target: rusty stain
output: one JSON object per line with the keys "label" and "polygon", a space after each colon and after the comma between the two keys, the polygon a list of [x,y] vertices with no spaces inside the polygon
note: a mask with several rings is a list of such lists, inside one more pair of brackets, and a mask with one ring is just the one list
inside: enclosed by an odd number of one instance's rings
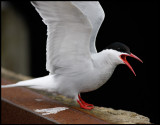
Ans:
{"label": "rusty stain", "polygon": [[[60,112],[56,114],[50,114],[46,116],[45,117],[40,114],[42,113],[37,113],[43,117],[44,118],[46,117],[52,121],[52,120],[58,122],[56,123],[69,124],[107,124],[107,122],[92,116],[86,113],[82,112],[81,111],[60,103],[54,100],[52,100],[44,96],[30,90],[26,88],[20,87],[17,87],[13,88],[7,88],[1,89],[1,97],[10,101],[15,104],[23,107],[33,112],[34,112],[35,109],[43,109],[59,107],[66,107],[70,108],[62,112]],[[1,115],[3,123],[7,122],[6,121],[6,119],[3,119],[3,115],[6,113],[6,116],[8,112],[6,112],[5,112],[2,107],[2,115]],[[5,79],[3,79],[1,80],[2,84],[10,84],[13,83]],[[32,117],[32,120],[30,119],[34,123],[36,123],[36,119],[35,117],[35,121]],[[18,114],[14,114],[12,118],[14,117],[16,118]],[[21,116],[23,115],[27,115],[25,113],[21,112],[22,113]],[[36,101],[36,99],[42,100],[44,101]],[[23,119],[25,120],[29,117],[25,117]],[[7,108],[6,105],[2,104],[4,105],[2,106]],[[19,109],[13,108],[13,110],[17,110]],[[34,117],[36,115],[36,112],[33,117]],[[49,121],[48,121],[49,124],[51,122]],[[42,123],[44,123],[43,121]],[[47,121],[46,123],[47,125]]]}

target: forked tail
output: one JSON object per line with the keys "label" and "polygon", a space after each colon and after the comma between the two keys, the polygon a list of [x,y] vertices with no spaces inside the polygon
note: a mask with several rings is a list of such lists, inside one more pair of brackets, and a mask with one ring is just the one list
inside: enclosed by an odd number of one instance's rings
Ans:
{"label": "forked tail", "polygon": [[42,77],[29,80],[17,82],[16,84],[2,85],[1,84],[1,88],[5,88],[16,87],[28,87],[30,88],[42,90],[55,91],[56,87],[56,86],[54,75],[50,75]]}
{"label": "forked tail", "polygon": [[18,86],[18,82],[17,84],[13,84],[5,85],[1,85],[1,88],[5,88],[16,87]]}

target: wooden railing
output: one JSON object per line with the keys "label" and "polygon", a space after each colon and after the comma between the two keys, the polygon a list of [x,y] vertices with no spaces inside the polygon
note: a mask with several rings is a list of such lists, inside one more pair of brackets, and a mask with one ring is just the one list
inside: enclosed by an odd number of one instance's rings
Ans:
{"label": "wooden railing", "polygon": [[[79,108],[79,105],[72,100],[61,95],[53,96],[52,94],[44,92],[45,91],[35,91],[35,90],[22,87],[16,87],[14,88],[2,88],[1,91],[1,104],[2,104],[1,108],[2,110],[1,115],[1,119],[3,124],[56,124],[60,123],[65,124],[91,124],[124,123],[135,123],[143,124],[141,123],[149,124],[150,122],[149,118],[146,117],[133,112],[126,111],[122,110],[116,110],[109,108],[99,107],[95,106],[95,108],[91,110],[90,111]],[[1,72],[2,76],[1,81],[2,84],[11,84],[16,82],[22,80],[30,79],[32,77],[27,77],[22,75],[16,74],[7,70],[3,68],[2,67]]]}

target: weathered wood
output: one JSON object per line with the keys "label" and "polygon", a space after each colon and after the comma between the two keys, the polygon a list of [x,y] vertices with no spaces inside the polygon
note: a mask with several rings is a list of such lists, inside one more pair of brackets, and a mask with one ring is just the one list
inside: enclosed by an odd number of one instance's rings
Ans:
{"label": "weathered wood", "polygon": [[[103,120],[107,122],[105,123],[111,123],[128,124],[150,124],[150,119],[144,116],[138,114],[134,112],[127,111],[121,110],[115,110],[111,108],[101,107],[95,106],[95,108],[91,110],[86,110],[79,108],[79,105],[71,99],[69,98],[67,98],[61,95],[54,95],[53,97],[53,94],[42,91],[40,91],[29,89],[36,92],[43,96],[43,95],[61,104],[63,104],[71,108],[72,110],[72,108],[82,112],[86,115],[87,114],[91,115],[89,116],[94,116],[94,118],[102,119]],[[8,79],[14,81],[14,82],[22,80],[30,79],[32,77],[27,77],[22,75],[18,75],[14,73],[2,68],[1,73],[2,71],[2,78]],[[4,89],[2,92],[5,91]],[[104,122],[102,121],[101,121],[102,123]],[[11,88],[10,89],[11,91]],[[82,124],[82,121],[81,122]]]}

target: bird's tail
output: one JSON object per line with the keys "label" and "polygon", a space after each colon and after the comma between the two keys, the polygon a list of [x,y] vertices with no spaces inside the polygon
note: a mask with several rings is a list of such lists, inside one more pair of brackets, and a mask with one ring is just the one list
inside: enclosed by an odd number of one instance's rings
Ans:
{"label": "bird's tail", "polygon": [[1,84],[1,88],[5,88],[16,87],[27,87],[35,89],[44,90],[51,91],[49,92],[55,91],[56,87],[56,83],[55,80],[54,75],[48,75],[48,76],[37,78],[29,80],[17,82],[16,84],[2,85]]}
{"label": "bird's tail", "polygon": [[1,85],[1,88],[6,88],[15,87],[19,85],[17,84],[10,84],[8,85]]}

